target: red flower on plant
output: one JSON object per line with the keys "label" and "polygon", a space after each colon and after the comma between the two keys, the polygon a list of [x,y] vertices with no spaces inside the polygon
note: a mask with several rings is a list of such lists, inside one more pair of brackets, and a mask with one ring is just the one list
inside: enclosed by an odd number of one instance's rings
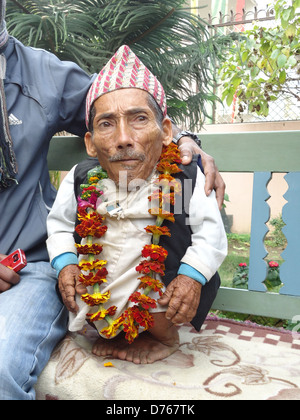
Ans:
{"label": "red flower on plant", "polygon": [[242,267],[247,267],[247,263],[240,263],[239,266]]}
{"label": "red flower on plant", "polygon": [[269,263],[269,267],[272,268],[278,268],[279,267],[279,263],[274,261],[270,261]]}

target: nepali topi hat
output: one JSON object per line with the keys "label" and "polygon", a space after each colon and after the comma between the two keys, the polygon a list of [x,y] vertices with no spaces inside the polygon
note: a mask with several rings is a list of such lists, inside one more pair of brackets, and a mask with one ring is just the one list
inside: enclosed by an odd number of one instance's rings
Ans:
{"label": "nepali topi hat", "polygon": [[95,101],[104,94],[120,89],[129,88],[135,88],[144,90],[151,94],[161,109],[165,117],[167,113],[166,96],[163,87],[156,77],[152,74],[128,46],[125,45],[120,47],[116,53],[101,71],[95,80],[90,89],[87,96],[86,107],[86,125],[89,126],[89,122],[91,109]]}

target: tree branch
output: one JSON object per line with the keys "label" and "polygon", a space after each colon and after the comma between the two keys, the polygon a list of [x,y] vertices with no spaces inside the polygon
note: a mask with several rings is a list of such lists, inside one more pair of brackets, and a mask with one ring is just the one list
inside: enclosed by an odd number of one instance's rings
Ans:
{"label": "tree branch", "polygon": [[160,26],[170,17],[175,13],[176,9],[174,8],[172,8],[170,12],[162,19],[158,22],[152,27],[148,29],[148,30],[138,37],[127,43],[130,45],[136,43],[140,41],[150,33],[154,31]]}
{"label": "tree branch", "polygon": [[13,3],[25,13],[27,14],[31,14],[30,11],[21,4],[20,5],[19,1],[15,0],[11,0]]}

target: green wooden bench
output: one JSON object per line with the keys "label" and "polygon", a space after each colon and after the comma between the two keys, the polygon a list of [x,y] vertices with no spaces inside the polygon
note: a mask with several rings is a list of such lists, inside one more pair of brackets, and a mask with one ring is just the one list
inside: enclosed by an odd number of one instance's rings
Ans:
{"label": "green wooden bench", "polygon": [[[200,133],[204,150],[214,157],[221,172],[254,173],[249,274],[249,290],[232,289],[222,287],[213,305],[213,309],[286,319],[292,319],[300,315],[300,271],[299,267],[300,251],[300,131],[280,131],[276,132],[255,132],[214,134]],[[267,273],[267,264],[264,260],[267,254],[264,245],[264,239],[268,229],[266,225],[270,217],[270,210],[266,201],[269,197],[267,186],[274,172],[287,173],[285,177],[288,186],[288,190],[284,197],[288,201],[283,210],[283,220],[286,225],[283,230],[288,242],[287,248],[282,255],[285,260],[280,269],[281,279],[284,285],[281,289],[279,294],[267,292],[263,283]],[[67,171],[86,156],[82,139],[73,137],[54,137],[51,143],[48,157],[49,169]]]}

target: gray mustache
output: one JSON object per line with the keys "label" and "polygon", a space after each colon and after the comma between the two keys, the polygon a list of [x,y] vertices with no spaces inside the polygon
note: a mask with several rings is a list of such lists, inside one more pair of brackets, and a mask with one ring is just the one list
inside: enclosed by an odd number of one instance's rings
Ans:
{"label": "gray mustache", "polygon": [[136,159],[141,161],[142,162],[144,161],[146,157],[144,154],[133,151],[135,150],[129,149],[127,150],[125,150],[121,151],[110,157],[109,156],[109,161],[112,162],[113,162],[130,159]]}

